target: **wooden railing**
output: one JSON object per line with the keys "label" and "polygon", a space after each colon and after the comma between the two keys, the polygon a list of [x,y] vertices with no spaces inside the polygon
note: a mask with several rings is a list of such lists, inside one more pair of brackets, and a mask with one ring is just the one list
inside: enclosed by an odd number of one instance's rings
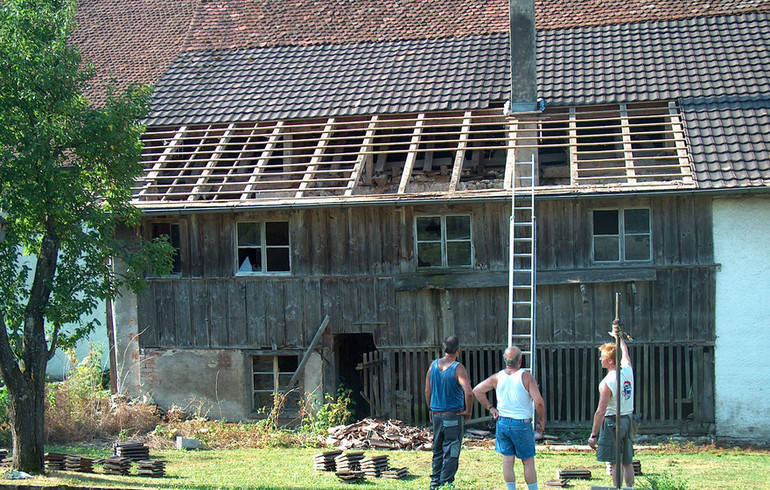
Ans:
{"label": "wooden railing", "polygon": [[[712,431],[714,420],[714,391],[713,342],[637,342],[629,346],[635,372],[635,411],[642,416],[642,431],[653,433],[703,434]],[[546,404],[546,421],[549,428],[574,429],[590,427],[598,396],[598,384],[605,373],[599,363],[598,344],[541,344],[538,348],[535,374]],[[364,376],[364,395],[369,402],[372,416],[398,419],[414,425],[428,425],[427,406],[424,399],[425,377],[430,362],[439,355],[439,347],[411,347],[383,348],[367,355],[359,366]],[[460,361],[465,365],[473,385],[502,368],[502,348],[494,346],[470,346],[461,348]],[[473,419],[486,417],[479,404],[474,404]]]}

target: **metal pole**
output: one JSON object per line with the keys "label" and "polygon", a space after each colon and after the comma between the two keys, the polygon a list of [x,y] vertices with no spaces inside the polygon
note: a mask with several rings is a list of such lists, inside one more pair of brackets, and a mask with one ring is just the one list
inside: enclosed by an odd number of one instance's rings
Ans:
{"label": "metal pole", "polygon": [[615,470],[613,473],[613,482],[618,490],[621,488],[622,477],[621,454],[621,437],[620,433],[621,417],[621,364],[622,356],[621,345],[622,325],[620,319],[620,293],[616,291],[615,298],[615,318],[612,324],[613,332],[615,335],[615,343],[616,349],[615,356],[616,378],[615,395],[616,401],[615,424],[616,453],[615,462]]}

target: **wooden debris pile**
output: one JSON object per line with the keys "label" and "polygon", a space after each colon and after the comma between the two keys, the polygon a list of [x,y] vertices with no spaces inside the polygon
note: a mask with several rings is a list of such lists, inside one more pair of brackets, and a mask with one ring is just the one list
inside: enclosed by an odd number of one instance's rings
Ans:
{"label": "wooden debris pile", "polygon": [[357,448],[390,450],[388,449],[407,450],[432,450],[432,432],[428,429],[409,426],[397,420],[390,420],[384,421],[368,418],[349,425],[330,428],[326,444],[344,449]]}

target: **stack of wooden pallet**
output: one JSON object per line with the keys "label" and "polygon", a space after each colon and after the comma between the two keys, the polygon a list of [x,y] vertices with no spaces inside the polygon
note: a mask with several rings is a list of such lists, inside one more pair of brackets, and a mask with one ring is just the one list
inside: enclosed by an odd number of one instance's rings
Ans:
{"label": "stack of wooden pallet", "polygon": [[361,468],[367,477],[374,478],[380,477],[382,472],[388,469],[388,455],[381,455],[379,456],[372,456],[364,458],[361,462]]}
{"label": "stack of wooden pallet", "polygon": [[335,458],[343,453],[341,450],[335,450],[333,451],[328,451],[316,454],[313,457],[313,466],[314,470],[319,471],[336,471]]}
{"label": "stack of wooden pallet", "polygon": [[137,465],[138,469],[137,472],[138,476],[155,477],[161,477],[165,476],[165,461],[157,459],[149,460],[143,460],[137,461]]}

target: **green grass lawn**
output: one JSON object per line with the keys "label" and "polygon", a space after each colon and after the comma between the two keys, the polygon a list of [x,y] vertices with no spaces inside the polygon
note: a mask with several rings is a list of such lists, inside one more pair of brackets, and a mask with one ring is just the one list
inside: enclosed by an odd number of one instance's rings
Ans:
{"label": "green grass lawn", "polygon": [[[367,479],[363,484],[344,484],[331,473],[313,471],[312,458],[320,449],[299,448],[295,449],[254,449],[183,451],[151,451],[151,457],[167,460],[167,476],[163,478],[105,475],[98,466],[97,473],[51,472],[45,476],[25,481],[21,484],[97,487],[194,489],[346,489],[355,488],[400,489],[426,489],[429,485],[431,453],[402,451],[366,451],[366,455],[388,454],[391,467],[408,467],[411,477],[406,480]],[[693,449],[684,451],[664,447],[660,449],[636,453],[644,474],[653,476],[667,474],[679,481],[686,480],[690,489],[770,489],[770,452],[733,449]],[[591,469],[592,480],[570,480],[571,489],[590,489],[592,485],[611,485],[604,464],[596,462],[593,452],[558,452],[540,448],[536,462],[540,482],[555,479],[559,469]],[[455,488],[464,489],[502,489],[501,457],[490,448],[463,448]],[[86,456],[109,457],[109,452],[73,447],[53,447],[46,450]],[[517,461],[516,471],[517,479],[523,481],[522,468]],[[645,477],[638,477],[637,483],[645,482]]]}

